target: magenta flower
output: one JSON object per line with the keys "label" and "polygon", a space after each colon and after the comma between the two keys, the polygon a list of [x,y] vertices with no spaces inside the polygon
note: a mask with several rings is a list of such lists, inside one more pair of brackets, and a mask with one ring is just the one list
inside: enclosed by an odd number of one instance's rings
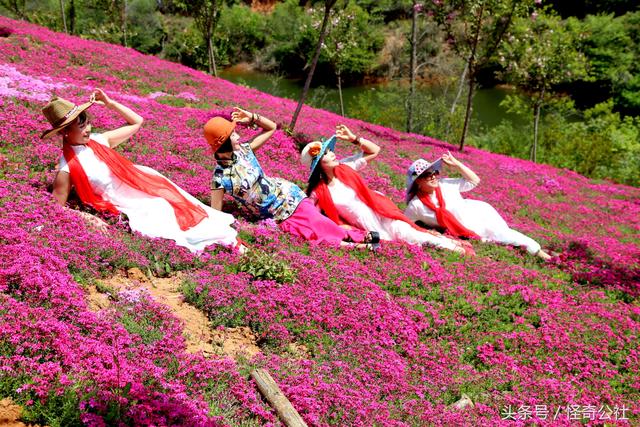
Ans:
{"label": "magenta flower", "polygon": [[[509,224],[560,254],[552,263],[541,265],[516,249],[474,243],[479,256],[469,259],[452,258],[428,249],[387,242],[375,253],[342,250],[327,245],[311,245],[281,233],[274,221],[252,222],[249,213],[232,205],[224,207],[237,217],[239,230],[266,262],[258,264],[216,247],[196,256],[168,241],[129,234],[125,218],[105,218],[112,224],[107,235],[92,229],[71,210],[55,205],[48,190],[60,157],[60,142],[37,138],[46,125],[39,109],[53,92],[79,103],[96,84],[146,118],[142,130],[118,149],[136,163],[152,166],[204,201],[208,201],[214,160],[200,131],[212,115],[228,116],[236,103],[282,124],[288,122],[296,104],[122,47],[61,34],[21,21],[0,17],[0,26],[14,30],[0,45],[0,96],[2,156],[0,166],[0,379],[13,397],[33,409],[44,408],[71,394],[80,421],[89,425],[106,425],[118,407],[121,422],[131,425],[274,425],[279,423],[246,374],[250,367],[266,367],[308,425],[393,426],[418,425],[573,425],[577,412],[586,425],[633,425],[639,416],[640,358],[636,343],[640,332],[640,244],[640,189],[606,182],[596,182],[572,172],[470,148],[456,156],[480,175],[482,182],[468,197],[490,202]],[[429,137],[404,133],[304,106],[299,122],[300,139],[309,141],[331,135],[339,122],[383,146],[376,163],[362,172],[369,185],[399,203],[405,198],[401,182],[414,158],[436,158],[453,146]],[[174,280],[186,301],[207,314],[213,335],[224,337],[207,345],[222,349],[240,334],[261,352],[247,358],[189,352],[182,320],[141,286],[140,280],[126,277],[133,267],[145,273],[149,281]],[[266,172],[305,185],[307,170],[298,163],[298,141],[279,129],[257,154]],[[102,280],[120,280],[127,285],[103,295],[109,307],[92,307],[88,294]],[[100,131],[121,125],[111,111],[94,105],[92,123]],[[452,406],[465,393],[475,404],[461,411]],[[252,138],[258,131],[238,125],[242,139]],[[336,149],[339,156],[351,154],[352,146],[340,143]],[[286,267],[290,281],[272,272]],[[192,107],[170,106],[177,97]],[[618,420],[603,421],[595,417],[608,414]]]}

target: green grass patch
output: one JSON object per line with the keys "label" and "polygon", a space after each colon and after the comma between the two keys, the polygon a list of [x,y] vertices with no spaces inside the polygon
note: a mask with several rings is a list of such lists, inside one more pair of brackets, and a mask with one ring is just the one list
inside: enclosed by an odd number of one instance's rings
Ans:
{"label": "green grass patch", "polygon": [[404,188],[406,185],[406,176],[398,174],[394,171],[393,171],[391,167],[385,163],[381,162],[374,162],[375,168],[380,174],[388,177],[391,181],[392,185],[397,188]]}
{"label": "green grass patch", "polygon": [[516,213],[517,216],[527,218],[533,221],[537,224],[543,226],[548,226],[548,220],[543,217],[540,212],[530,209],[526,206],[520,208]]}
{"label": "green grass patch", "polygon": [[149,311],[139,312],[132,312],[122,311],[118,320],[125,328],[129,333],[140,336],[143,342],[148,345],[158,341],[164,338],[163,325],[162,320],[157,319],[154,313]]}
{"label": "green grass patch", "polygon": [[296,278],[296,272],[285,260],[279,259],[264,251],[256,249],[249,249],[248,253],[241,257],[235,267],[236,271],[250,274],[255,280],[272,280],[282,284],[287,283],[293,283]]}
{"label": "green grass patch", "polygon": [[[76,390],[74,386],[65,388],[61,394],[51,393],[45,398],[41,399],[32,392],[25,392],[19,393],[15,391],[20,387],[33,381],[25,374],[17,376],[0,375],[0,395],[4,398],[11,398],[14,403],[23,407],[23,411],[20,419],[23,423],[45,425],[51,427],[79,427],[84,425],[81,421],[81,413],[79,407],[79,398]],[[32,403],[27,405],[30,400]]]}
{"label": "green grass patch", "polygon": [[222,104],[219,100],[210,98],[208,102],[202,101],[195,101],[173,96],[164,96],[156,98],[156,101],[161,104],[181,108],[186,107],[204,110],[210,110],[214,105],[218,106]]}
{"label": "green grass patch", "polygon": [[117,297],[117,293],[116,289],[100,281],[96,281],[95,283],[96,289],[98,292],[111,296],[112,298],[116,298]]}
{"label": "green grass patch", "polygon": [[225,306],[213,308],[211,307],[208,289],[205,288],[201,290],[197,289],[198,285],[191,280],[185,279],[180,286],[180,292],[184,295],[185,301],[205,312],[210,321],[212,327],[222,326],[229,327],[233,327],[244,326],[248,324],[247,318],[248,314],[246,307],[246,301],[240,298],[236,299],[230,304]]}

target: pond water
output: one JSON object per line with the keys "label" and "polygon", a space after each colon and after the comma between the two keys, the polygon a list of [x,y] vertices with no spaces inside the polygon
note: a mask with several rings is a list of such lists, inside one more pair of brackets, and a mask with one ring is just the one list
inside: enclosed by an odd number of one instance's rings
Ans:
{"label": "pond water", "polygon": [[[236,66],[220,71],[219,76],[234,83],[242,84],[276,96],[297,100],[303,87],[304,81],[299,79],[290,79],[257,71],[243,66]],[[508,112],[498,104],[512,91],[504,88],[481,88],[476,91],[473,102],[473,126],[488,128],[498,125],[502,120],[508,120],[517,125],[522,125],[522,119]],[[316,88],[312,87],[307,98],[308,104],[340,114],[339,96],[337,87],[327,87],[321,86]],[[345,115],[352,117],[349,112],[359,96],[369,91],[379,88],[384,84],[370,84],[366,85],[343,87],[343,95]],[[419,89],[429,91],[433,94],[438,88],[423,87]],[[459,103],[463,108],[465,100],[462,96]]]}

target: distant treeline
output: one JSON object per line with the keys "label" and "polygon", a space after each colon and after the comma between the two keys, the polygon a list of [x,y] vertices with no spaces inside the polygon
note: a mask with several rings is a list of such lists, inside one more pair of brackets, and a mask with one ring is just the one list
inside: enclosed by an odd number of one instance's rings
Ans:
{"label": "distant treeline", "polygon": [[[331,11],[330,28],[322,49],[314,79],[315,84],[357,84],[370,78],[391,82],[384,89],[363,94],[349,114],[357,118],[454,142],[462,135],[462,147],[468,124],[461,107],[475,84],[490,86],[505,82],[518,89],[521,96],[510,96],[504,106],[530,123],[523,128],[506,122],[492,129],[471,130],[468,143],[494,151],[569,168],[592,177],[609,179],[640,186],[640,3],[621,0],[468,0],[465,5],[506,10],[520,8],[519,15],[506,15],[504,27],[494,15],[493,32],[482,33],[483,41],[500,33],[493,51],[480,44],[477,58],[469,58],[469,38],[459,37],[465,30],[486,19],[488,29],[492,16],[470,13],[452,0],[338,0]],[[219,68],[247,61],[262,71],[289,77],[305,76],[318,39],[326,1],[118,0],[0,0],[1,13],[80,36],[125,45],[144,52],[213,73]],[[417,83],[441,86],[443,96],[431,96],[413,89]]]}

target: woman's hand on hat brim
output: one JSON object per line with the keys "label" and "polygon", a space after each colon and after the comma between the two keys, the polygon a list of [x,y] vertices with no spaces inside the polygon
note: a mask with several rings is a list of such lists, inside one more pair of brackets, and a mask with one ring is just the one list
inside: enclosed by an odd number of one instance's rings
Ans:
{"label": "woman's hand on hat brim", "polygon": [[447,153],[443,154],[441,158],[443,162],[447,165],[454,167],[455,167],[459,166],[460,162],[448,151]]}
{"label": "woman's hand on hat brim", "polygon": [[336,137],[339,139],[344,140],[350,142],[352,142],[356,139],[356,135],[346,126],[341,124],[336,127]]}
{"label": "woman's hand on hat brim", "polygon": [[96,88],[92,94],[91,93],[90,101],[94,101],[97,104],[105,106],[109,106],[112,102],[112,101],[108,95],[101,89],[100,88]]}
{"label": "woman's hand on hat brim", "polygon": [[249,112],[238,107],[234,107],[234,110],[231,115],[232,121],[245,124],[250,123],[252,120],[252,113]]}

